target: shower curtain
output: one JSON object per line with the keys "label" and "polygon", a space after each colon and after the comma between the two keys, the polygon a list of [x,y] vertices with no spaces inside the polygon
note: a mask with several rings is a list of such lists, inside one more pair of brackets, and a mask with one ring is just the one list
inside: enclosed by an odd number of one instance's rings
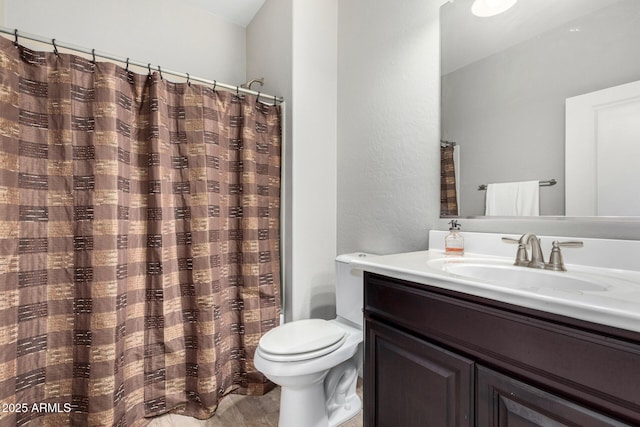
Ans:
{"label": "shower curtain", "polygon": [[213,414],[220,398],[231,391],[261,395],[272,385],[253,367],[253,354],[261,334],[277,325],[279,316],[280,107],[262,104],[254,97],[219,91],[207,86],[171,83],[158,74],[138,75],[112,63],[93,62],[75,55],[36,52],[0,37],[0,393],[0,425],[41,425],[118,426],[145,425],[147,417],[173,411],[205,419]]}
{"label": "shower curtain", "polygon": [[458,216],[458,210],[456,178],[455,168],[454,153],[455,147],[452,145],[446,145],[440,147],[441,153],[441,200],[440,217],[454,216]]}

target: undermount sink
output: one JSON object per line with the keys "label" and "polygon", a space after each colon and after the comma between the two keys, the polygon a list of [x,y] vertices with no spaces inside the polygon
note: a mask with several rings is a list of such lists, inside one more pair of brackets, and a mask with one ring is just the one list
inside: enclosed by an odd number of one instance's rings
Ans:
{"label": "undermount sink", "polygon": [[447,258],[429,261],[429,266],[454,276],[508,288],[532,291],[550,289],[568,292],[601,292],[608,291],[611,287],[611,280],[618,283],[619,280],[598,275],[588,274],[580,274],[569,272],[560,272],[534,268],[516,266],[504,260],[488,259]]}
{"label": "undermount sink", "polygon": [[508,287],[533,290],[543,288],[570,291],[576,291],[595,292],[608,290],[608,286],[603,285],[593,280],[565,273],[510,265],[485,263],[463,262],[450,262],[442,264],[442,270],[451,274],[462,277],[495,283]]}

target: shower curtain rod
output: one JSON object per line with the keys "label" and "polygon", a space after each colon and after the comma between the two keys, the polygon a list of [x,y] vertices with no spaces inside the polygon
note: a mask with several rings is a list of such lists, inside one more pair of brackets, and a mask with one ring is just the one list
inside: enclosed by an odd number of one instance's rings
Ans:
{"label": "shower curtain rod", "polygon": [[52,45],[55,51],[58,47],[63,48],[106,59],[151,70],[156,70],[161,74],[168,74],[187,79],[187,81],[194,81],[233,91],[240,92],[257,96],[262,97],[266,100],[271,100],[275,103],[284,101],[284,98],[266,94],[238,86],[231,85],[198,77],[193,77],[188,74],[166,69],[162,69],[159,65],[151,68],[151,64],[115,56],[109,53],[99,52],[94,49],[90,49],[56,41],[56,39],[48,39],[37,35],[21,32],[16,29],[11,29],[0,25],[0,33],[4,33],[15,37],[15,42],[18,43],[18,38],[23,38],[34,41]]}

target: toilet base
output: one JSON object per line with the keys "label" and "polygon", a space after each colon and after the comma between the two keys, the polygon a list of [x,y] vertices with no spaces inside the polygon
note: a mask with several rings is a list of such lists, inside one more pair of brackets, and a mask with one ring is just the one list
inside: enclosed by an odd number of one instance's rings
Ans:
{"label": "toilet base", "polygon": [[324,381],[324,387],[325,403],[329,419],[329,426],[333,427],[341,424],[356,415],[360,410],[362,405],[361,401],[356,392],[357,381],[358,377],[358,365],[357,356],[346,361],[331,369]]}
{"label": "toilet base", "polygon": [[289,387],[281,386],[280,410],[279,419],[279,427],[299,427],[303,425],[311,427],[328,427],[329,423],[324,402],[324,390],[322,381],[303,388],[298,388],[294,389]]}
{"label": "toilet base", "polygon": [[352,358],[326,372],[308,375],[305,382],[297,382],[293,385],[281,385],[280,413],[279,418],[279,427],[336,427],[350,419],[359,413],[362,407],[361,401],[356,392],[358,365]]}
{"label": "toilet base", "polygon": [[333,412],[330,420],[327,415],[327,409],[325,405],[325,396],[323,384],[321,383],[303,389],[290,389],[286,387],[281,387],[280,411],[278,427],[337,427],[355,416],[361,411],[362,405],[360,398],[355,393],[345,399],[345,404],[339,409]]}
{"label": "toilet base", "polygon": [[329,421],[329,427],[336,427],[346,422],[352,418],[359,414],[362,408],[362,403],[359,397],[355,394],[347,398],[347,403],[346,407],[334,413],[332,417]]}

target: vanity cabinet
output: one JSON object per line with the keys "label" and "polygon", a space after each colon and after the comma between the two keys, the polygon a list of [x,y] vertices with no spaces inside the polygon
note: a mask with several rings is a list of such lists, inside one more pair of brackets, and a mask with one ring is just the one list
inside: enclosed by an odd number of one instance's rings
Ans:
{"label": "vanity cabinet", "polygon": [[633,426],[640,426],[640,334],[534,310],[430,286],[387,277],[367,272],[365,276],[365,308],[364,426],[435,426]]}
{"label": "vanity cabinet", "polygon": [[462,356],[449,352],[411,335],[372,320],[367,323],[367,334],[365,340],[372,350],[367,352],[370,364],[373,369],[375,387],[374,422],[366,425],[393,426],[434,426],[449,427],[473,425],[473,397],[471,392],[474,381],[474,362]]}
{"label": "vanity cabinet", "polygon": [[557,396],[482,366],[478,365],[476,370],[477,374],[477,406],[476,420],[478,426],[514,427],[519,426],[546,426],[550,427],[561,426],[623,426],[628,425]]}

